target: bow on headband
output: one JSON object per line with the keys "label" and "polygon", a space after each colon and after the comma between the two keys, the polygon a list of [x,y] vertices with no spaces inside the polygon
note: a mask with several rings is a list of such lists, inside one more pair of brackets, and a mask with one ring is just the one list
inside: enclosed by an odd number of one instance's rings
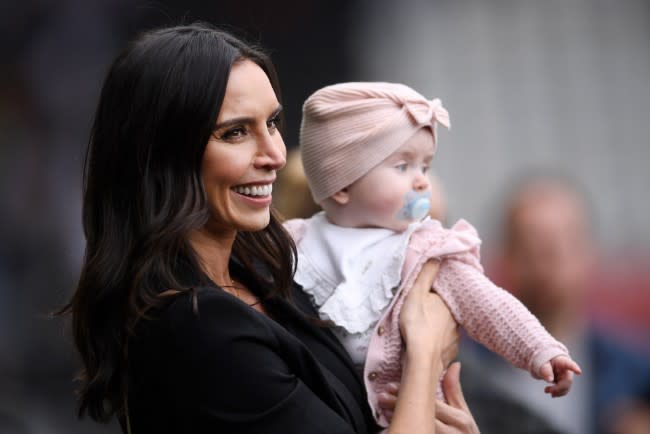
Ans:
{"label": "bow on headband", "polygon": [[435,123],[437,122],[450,129],[450,124],[449,113],[442,105],[441,100],[437,98],[430,101],[428,100],[407,100],[403,102],[404,106],[418,126],[428,126],[435,127]]}

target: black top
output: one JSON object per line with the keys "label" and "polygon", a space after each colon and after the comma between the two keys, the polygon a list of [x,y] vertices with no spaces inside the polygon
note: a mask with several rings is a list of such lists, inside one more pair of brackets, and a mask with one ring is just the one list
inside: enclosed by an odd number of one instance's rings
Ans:
{"label": "black top", "polygon": [[[204,287],[197,290],[198,317],[194,310],[190,294],[181,294],[151,320],[143,320],[129,346],[129,373],[128,400],[132,434],[200,433],[331,434],[364,434],[378,431],[370,412],[362,382],[345,350],[329,330],[315,325],[307,317],[316,318],[317,314],[306,295],[294,286],[292,304],[277,298],[265,300],[263,305],[270,317],[264,315],[217,287]],[[263,296],[265,291],[253,282],[245,281],[252,292]]]}

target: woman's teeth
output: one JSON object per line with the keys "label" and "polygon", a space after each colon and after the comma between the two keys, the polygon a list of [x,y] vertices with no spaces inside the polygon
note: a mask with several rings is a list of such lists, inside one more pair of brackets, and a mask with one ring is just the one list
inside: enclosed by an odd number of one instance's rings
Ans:
{"label": "woman's teeth", "polygon": [[250,187],[246,186],[238,186],[232,188],[237,193],[249,196],[269,196],[272,192],[272,184],[265,185],[255,186]]}

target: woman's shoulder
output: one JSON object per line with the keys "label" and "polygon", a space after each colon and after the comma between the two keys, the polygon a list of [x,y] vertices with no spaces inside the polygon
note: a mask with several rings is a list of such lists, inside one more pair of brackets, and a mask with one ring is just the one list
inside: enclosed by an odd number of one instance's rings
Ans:
{"label": "woman's shoulder", "polygon": [[180,355],[192,359],[200,359],[204,354],[242,338],[247,338],[268,340],[272,335],[262,315],[235,297],[213,287],[201,287],[167,296],[170,300],[162,307],[157,309],[141,321],[136,331],[135,341],[139,342],[151,352]]}
{"label": "woman's shoulder", "polygon": [[174,298],[165,309],[162,318],[167,322],[177,331],[213,333],[254,328],[265,329],[263,316],[239,299],[217,288],[211,287],[199,287],[174,296]]}
{"label": "woman's shoulder", "polygon": [[192,288],[182,291],[167,291],[159,296],[164,299],[169,298],[168,303],[160,310],[161,316],[171,320],[178,319],[182,320],[186,317],[201,318],[201,307],[205,309],[212,310],[217,309],[230,310],[237,307],[237,301],[234,297],[222,290],[215,287],[202,286],[200,287]]}

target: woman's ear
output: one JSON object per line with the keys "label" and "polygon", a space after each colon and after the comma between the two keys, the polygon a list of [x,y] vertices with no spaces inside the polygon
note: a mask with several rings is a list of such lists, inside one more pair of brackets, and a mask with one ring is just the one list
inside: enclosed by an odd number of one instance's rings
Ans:
{"label": "woman's ear", "polygon": [[346,205],[349,201],[350,198],[347,187],[335,193],[331,196],[330,197],[333,201],[339,205]]}

